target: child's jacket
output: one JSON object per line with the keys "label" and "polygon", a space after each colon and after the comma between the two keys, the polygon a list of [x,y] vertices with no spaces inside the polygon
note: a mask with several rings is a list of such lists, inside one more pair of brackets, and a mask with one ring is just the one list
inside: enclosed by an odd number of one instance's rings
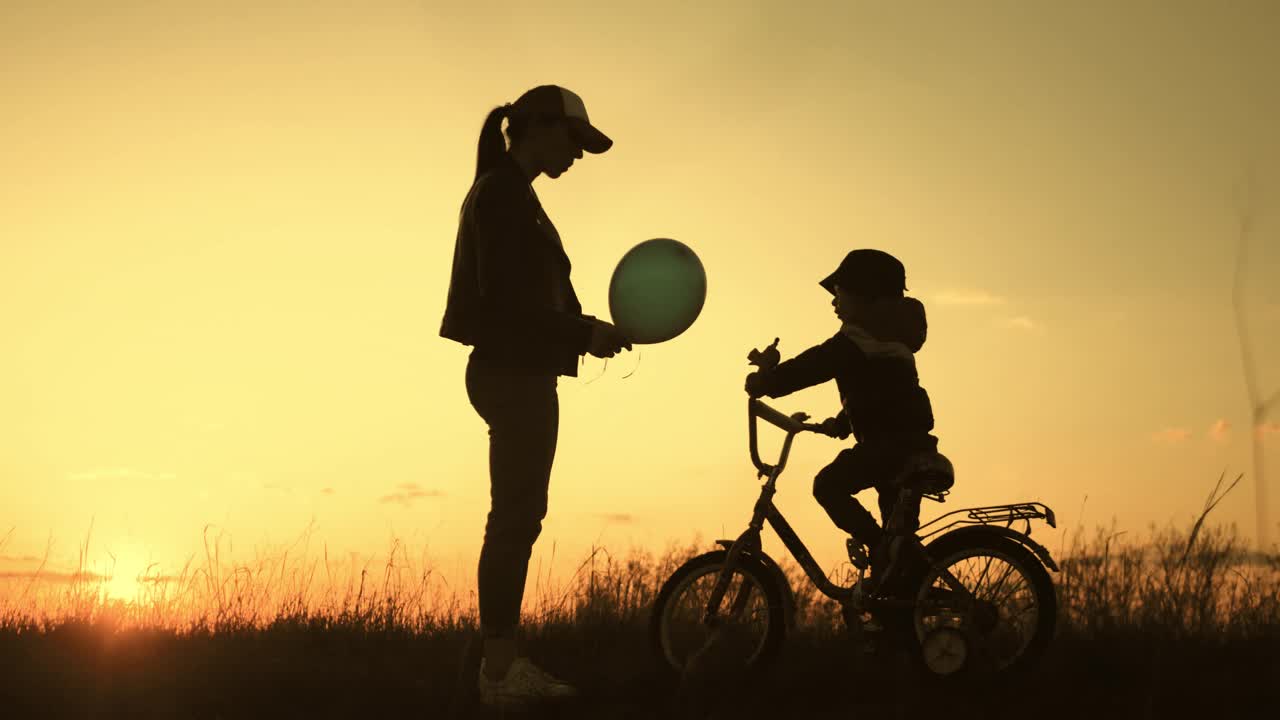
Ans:
{"label": "child's jacket", "polygon": [[[760,387],[765,395],[776,398],[832,379],[836,380],[843,409],[837,417],[847,420],[853,435],[860,442],[927,434],[935,427],[928,393],[919,384],[912,349],[902,342],[878,340],[860,326],[846,323],[829,339],[776,366],[773,370],[760,373]],[[918,316],[909,318],[911,328],[924,328],[923,307],[916,301],[908,299],[895,310]],[[917,337],[904,338],[918,350],[924,338],[921,329]],[[881,333],[887,337],[901,337],[900,333]]]}

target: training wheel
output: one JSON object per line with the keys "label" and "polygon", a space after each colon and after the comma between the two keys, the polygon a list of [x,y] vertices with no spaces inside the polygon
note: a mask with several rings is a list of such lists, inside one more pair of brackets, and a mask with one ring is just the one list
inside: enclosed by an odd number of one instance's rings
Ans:
{"label": "training wheel", "polygon": [[968,653],[968,643],[963,633],[956,628],[945,627],[932,630],[925,637],[922,643],[922,651],[924,662],[931,673],[940,676],[948,676],[961,670],[964,666]]}

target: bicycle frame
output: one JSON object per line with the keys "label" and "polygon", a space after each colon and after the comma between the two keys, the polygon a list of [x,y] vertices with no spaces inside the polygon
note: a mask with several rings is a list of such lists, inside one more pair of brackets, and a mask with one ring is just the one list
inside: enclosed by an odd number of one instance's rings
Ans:
{"label": "bicycle frame", "polygon": [[[843,604],[851,599],[854,586],[841,586],[831,581],[773,501],[777,480],[786,464],[795,435],[804,430],[816,430],[817,426],[803,422],[807,415],[788,416],[752,397],[748,405],[751,458],[761,477],[767,476],[747,527],[734,541],[718,541],[729,550],[725,564],[707,602],[704,622],[714,627],[717,613],[738,558],[744,553],[762,557],[760,535],[766,522],[771,526],[813,584],[822,594]],[[1057,527],[1053,511],[1041,503],[1020,503],[1016,504],[962,509],[940,516],[907,535],[919,541],[961,524],[990,526],[1005,521],[1005,527],[991,527],[1030,547],[1050,567],[1057,571],[1057,566],[1044,548],[1029,539],[1031,519],[1045,519],[1052,526]],[[760,461],[757,443],[757,416],[787,432],[776,466]],[[731,615],[741,612],[748,598],[750,588],[745,582],[731,605]],[[941,577],[956,591],[967,595],[968,591],[945,568]],[[958,518],[923,535],[917,532],[959,513],[967,513],[966,518]],[[1025,520],[1028,525],[1025,535],[1009,528],[1015,520]],[[882,601],[882,605],[915,604],[912,600]],[[939,501],[944,493],[923,495]]]}
{"label": "bicycle frame", "polygon": [[[751,458],[759,473],[758,477],[768,477],[754,506],[752,516],[747,528],[729,547],[725,565],[709,597],[704,620],[708,625],[715,625],[715,614],[727,589],[732,570],[742,553],[760,554],[761,550],[760,534],[766,521],[771,526],[820,592],[833,599],[842,602],[848,598],[852,588],[839,586],[831,581],[818,565],[805,545],[773,503],[777,479],[785,467],[795,435],[804,430],[815,428],[803,422],[802,414],[788,416],[752,397],[748,404],[750,448]],[[787,431],[777,464],[769,465],[759,460],[756,417],[763,417],[770,423]],[[749,587],[745,584],[731,606],[734,613],[741,610],[747,599]]]}

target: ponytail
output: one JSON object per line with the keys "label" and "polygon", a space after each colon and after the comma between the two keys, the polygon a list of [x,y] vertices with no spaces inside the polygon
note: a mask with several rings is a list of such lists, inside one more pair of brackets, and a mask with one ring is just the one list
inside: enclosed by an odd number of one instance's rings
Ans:
{"label": "ponytail", "polygon": [[506,140],[503,134],[501,125],[510,108],[510,103],[493,109],[487,117],[482,127],[479,139],[477,158],[476,179],[489,170],[497,166],[507,151]]}

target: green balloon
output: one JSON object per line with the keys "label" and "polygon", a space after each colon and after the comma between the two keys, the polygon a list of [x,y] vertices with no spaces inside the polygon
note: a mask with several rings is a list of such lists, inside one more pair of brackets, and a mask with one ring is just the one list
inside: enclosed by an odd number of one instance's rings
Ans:
{"label": "green balloon", "polygon": [[707,285],[705,271],[697,255],[687,246],[673,239],[659,238],[642,242],[626,253],[614,271],[609,288],[609,305],[613,324],[630,337],[633,343],[648,344],[664,342],[678,336],[691,326],[699,315],[705,301]]}

